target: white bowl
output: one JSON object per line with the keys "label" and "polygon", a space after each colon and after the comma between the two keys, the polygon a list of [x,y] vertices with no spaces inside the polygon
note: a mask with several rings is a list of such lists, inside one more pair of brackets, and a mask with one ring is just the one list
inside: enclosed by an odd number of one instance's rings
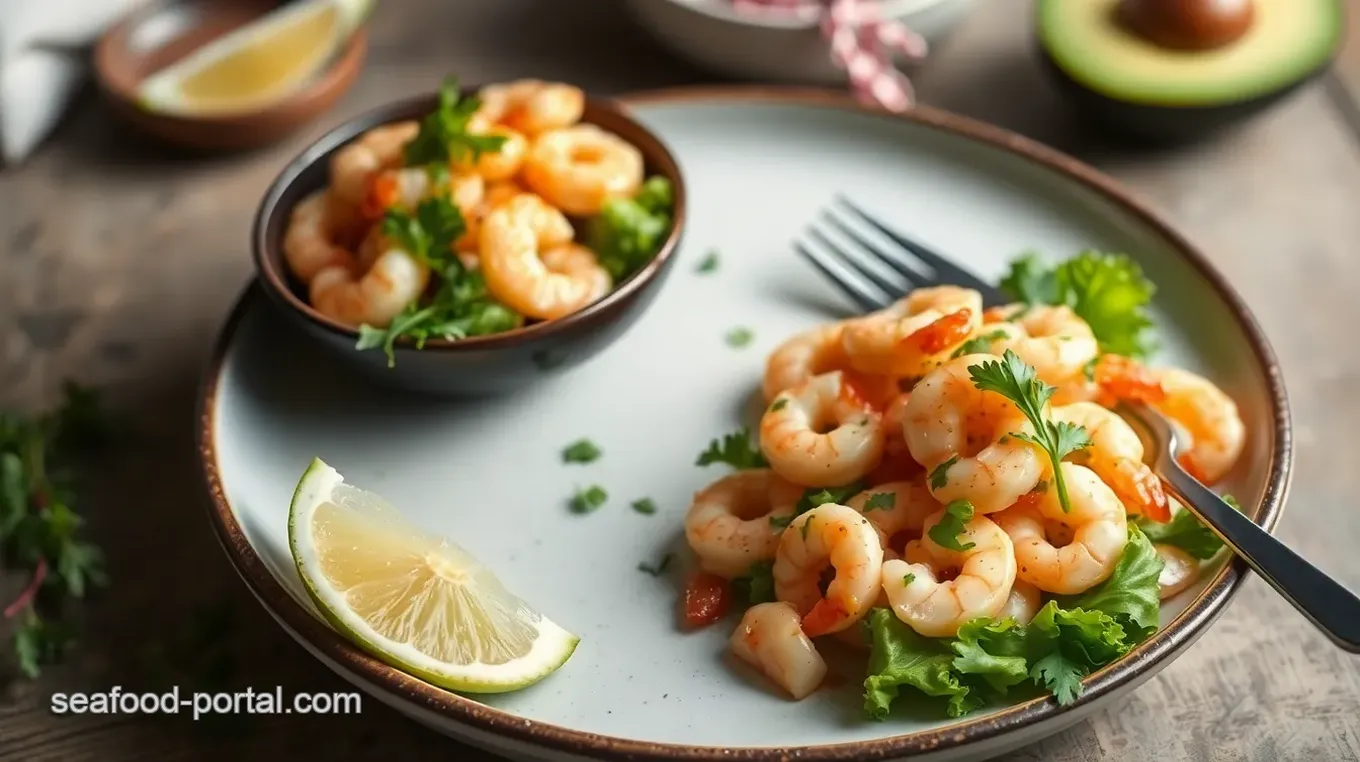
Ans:
{"label": "white bowl", "polygon": [[[642,27],[673,52],[699,65],[728,76],[776,82],[835,84],[846,81],[845,73],[831,63],[827,44],[817,22],[776,13],[756,14],[738,12],[728,0],[627,0],[627,6]],[[976,0],[881,0],[885,17],[899,20],[933,44],[939,42],[963,20]]]}

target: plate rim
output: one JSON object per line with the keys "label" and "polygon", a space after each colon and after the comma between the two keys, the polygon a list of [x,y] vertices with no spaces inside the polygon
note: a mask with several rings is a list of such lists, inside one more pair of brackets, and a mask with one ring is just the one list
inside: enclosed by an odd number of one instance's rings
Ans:
{"label": "plate rim", "polygon": [[[196,436],[198,463],[208,498],[208,515],[224,552],[251,592],[294,634],[347,670],[351,679],[479,731],[538,748],[608,760],[775,762],[792,758],[813,762],[882,760],[959,748],[1029,727],[1094,703],[1142,677],[1147,669],[1191,645],[1222,612],[1241,587],[1249,567],[1239,558],[1226,563],[1182,613],[1123,658],[1085,678],[1085,693],[1068,707],[1058,707],[1047,697],[1032,698],[978,718],[887,738],[803,747],[722,747],[676,744],[619,737],[572,729],[506,712],[434,686],[391,667],[352,644],[299,604],[272,575],[246,538],[225,493],[217,463],[215,406],[226,357],[243,318],[261,295],[253,280],[236,302],[215,339],[197,399]],[[1208,282],[1225,302],[1253,348],[1253,360],[1266,382],[1275,445],[1264,495],[1254,519],[1270,532],[1276,527],[1289,490],[1293,460],[1291,418],[1281,368],[1263,330],[1239,294],[1203,253],[1161,216],[1114,179],[1071,156],[1000,127],[919,104],[907,113],[893,113],[857,102],[852,96],[829,89],[775,86],[705,85],[639,91],[615,97],[624,106],[728,103],[805,106],[843,110],[886,119],[899,119],[1008,152],[1068,177],[1117,206],[1161,237]]]}

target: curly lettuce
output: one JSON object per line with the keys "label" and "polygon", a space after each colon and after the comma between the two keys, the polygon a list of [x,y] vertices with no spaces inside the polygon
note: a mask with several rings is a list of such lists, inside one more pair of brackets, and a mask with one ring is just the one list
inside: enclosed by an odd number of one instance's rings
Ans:
{"label": "curly lettuce", "polygon": [[669,180],[659,175],[647,179],[634,197],[614,199],[606,203],[598,215],[588,222],[586,242],[617,283],[648,264],[660,249],[671,229],[674,200],[674,192]]}

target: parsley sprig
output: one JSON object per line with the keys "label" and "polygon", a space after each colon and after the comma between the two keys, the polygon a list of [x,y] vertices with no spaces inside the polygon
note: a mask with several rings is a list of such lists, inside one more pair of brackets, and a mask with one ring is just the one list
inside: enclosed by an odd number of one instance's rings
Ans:
{"label": "parsley sprig", "polygon": [[404,147],[404,159],[408,166],[435,165],[446,167],[450,162],[474,159],[482,153],[498,152],[506,140],[503,136],[476,135],[469,132],[469,122],[480,107],[480,100],[476,96],[461,97],[457,77],[449,77],[441,87],[437,108],[422,119],[418,135]]}
{"label": "parsley sprig", "polygon": [[736,469],[741,470],[767,467],[768,463],[758,446],[752,441],[749,429],[743,428],[737,431],[712,440],[704,451],[697,457],[696,466],[706,466],[716,463],[725,463]]}
{"label": "parsley sprig", "polygon": [[974,506],[968,500],[956,500],[949,503],[939,521],[928,530],[928,535],[932,541],[941,547],[959,552],[967,551],[976,546],[973,542],[960,543],[958,537],[966,531],[967,525],[974,519]]}
{"label": "parsley sprig", "polygon": [[1045,406],[1056,390],[1038,378],[1035,369],[1021,360],[1013,351],[1007,350],[1001,361],[990,361],[970,367],[970,376],[976,388],[997,393],[1014,403],[1034,427],[1035,435],[1017,432],[1010,435],[1041,447],[1047,453],[1050,460],[1060,503],[1064,511],[1070,510],[1069,498],[1060,464],[1063,458],[1090,445],[1089,436],[1083,427],[1047,419],[1045,415]]}
{"label": "parsley sprig", "polygon": [[38,676],[41,666],[58,660],[74,638],[72,628],[62,619],[62,600],[83,597],[91,587],[107,584],[101,550],[79,537],[83,519],[76,513],[72,475],[60,465],[82,448],[99,443],[107,434],[98,412],[97,397],[92,391],[68,383],[63,403],[53,411],[33,418],[0,411],[0,555],[7,569],[29,574],[29,582],[17,598],[3,606],[3,618],[13,621],[13,648],[19,672],[30,679]]}

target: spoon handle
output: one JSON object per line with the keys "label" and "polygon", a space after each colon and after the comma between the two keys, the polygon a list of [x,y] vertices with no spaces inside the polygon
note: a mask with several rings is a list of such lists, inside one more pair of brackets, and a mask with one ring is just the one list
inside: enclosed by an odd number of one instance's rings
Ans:
{"label": "spoon handle", "polygon": [[1351,653],[1360,653],[1360,598],[1220,498],[1176,465],[1166,464],[1161,477],[1181,501],[1219,535],[1231,549],[1339,647]]}

